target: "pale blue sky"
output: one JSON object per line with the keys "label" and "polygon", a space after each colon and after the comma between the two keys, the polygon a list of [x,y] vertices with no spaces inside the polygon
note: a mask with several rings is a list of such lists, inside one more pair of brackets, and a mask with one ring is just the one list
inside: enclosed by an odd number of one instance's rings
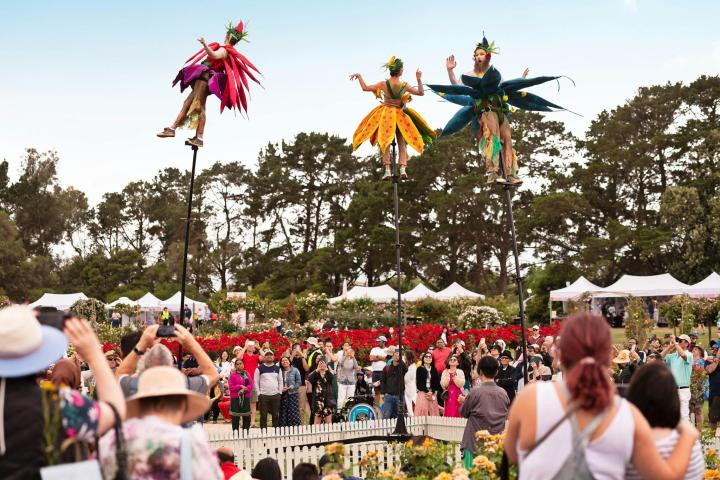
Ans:
{"label": "pale blue sky", "polygon": [[[444,57],[453,52],[458,58],[460,72],[471,68],[470,53],[483,32],[501,48],[493,61],[506,78],[518,76],[527,65],[533,75],[567,74],[578,83],[535,87],[532,91],[584,115],[583,119],[567,113],[550,114],[580,135],[599,111],[611,108],[629,98],[639,86],[672,81],[690,81],[702,74],[718,75],[720,68],[720,33],[713,18],[720,18],[719,1],[602,0],[486,2],[477,0],[448,2],[320,1],[51,1],[1,0],[0,5],[0,89],[3,107],[0,119],[0,158],[8,159],[16,172],[25,147],[57,150],[61,156],[60,175],[62,183],[84,190],[94,204],[104,192],[119,190],[131,180],[148,179],[165,166],[189,167],[189,152],[180,139],[160,140],[153,135],[174,119],[183,97],[169,86],[182,62],[199,48],[196,37],[221,41],[227,21],[246,20],[251,42],[240,47],[263,72],[265,89],[252,88],[249,120],[226,112],[219,116],[219,101],[209,98],[206,144],[199,158],[199,167],[236,160],[254,166],[260,147],[304,131],[326,131],[349,138],[362,117],[375,105],[372,97],[346,78],[358,70],[371,82],[384,78],[379,65],[392,55],[403,57],[410,81],[417,66],[423,70],[425,83],[446,83]],[[456,109],[428,95],[412,103],[434,127],[442,127]]]}

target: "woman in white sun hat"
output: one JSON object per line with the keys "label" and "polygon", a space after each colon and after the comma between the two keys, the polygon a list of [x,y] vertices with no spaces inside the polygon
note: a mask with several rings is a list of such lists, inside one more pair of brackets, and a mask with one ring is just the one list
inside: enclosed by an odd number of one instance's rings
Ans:
{"label": "woman in white sun hat", "polygon": [[[139,378],[137,393],[127,399],[128,420],[123,423],[123,430],[129,478],[160,479],[183,479],[188,478],[218,480],[224,478],[215,454],[211,449],[205,434],[199,425],[188,429],[182,428],[182,424],[202,416],[210,407],[210,398],[190,390],[186,387],[186,377],[177,369],[167,366],[156,366],[143,371]],[[117,470],[116,455],[116,436],[114,430],[101,438],[99,447],[102,468],[105,478],[113,478]]]}
{"label": "woman in white sun hat", "polygon": [[[71,445],[79,446],[81,451],[80,459],[85,459],[88,450],[81,447],[94,442],[95,438],[112,427],[116,418],[112,411],[112,404],[120,417],[124,416],[125,405],[122,393],[102,352],[99,341],[88,323],[76,318],[64,320],[64,331],[40,323],[28,307],[15,305],[0,310],[0,479],[39,478],[40,467],[78,461],[76,448],[65,448]],[[93,400],[66,386],[56,387],[49,382],[38,383],[39,376],[52,364],[62,358],[68,347],[68,339],[94,373],[98,402]]]}

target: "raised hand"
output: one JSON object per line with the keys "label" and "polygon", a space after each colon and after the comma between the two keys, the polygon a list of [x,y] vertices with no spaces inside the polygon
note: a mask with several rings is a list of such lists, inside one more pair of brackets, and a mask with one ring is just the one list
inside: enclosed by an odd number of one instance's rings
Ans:
{"label": "raised hand", "polygon": [[456,61],[454,55],[450,55],[446,60],[446,66],[448,70],[453,70],[456,66]]}
{"label": "raised hand", "polygon": [[204,37],[199,37],[198,40],[198,42],[202,44],[204,47],[206,44]]}
{"label": "raised hand", "polygon": [[358,73],[355,73],[350,75],[349,79],[352,81],[360,78],[362,76]]}
{"label": "raised hand", "polygon": [[422,73],[420,69],[418,68],[416,71],[416,79],[420,82],[422,77]]}
{"label": "raised hand", "polygon": [[523,73],[522,76],[523,78],[527,78],[527,77],[529,73],[529,68],[526,68]]}

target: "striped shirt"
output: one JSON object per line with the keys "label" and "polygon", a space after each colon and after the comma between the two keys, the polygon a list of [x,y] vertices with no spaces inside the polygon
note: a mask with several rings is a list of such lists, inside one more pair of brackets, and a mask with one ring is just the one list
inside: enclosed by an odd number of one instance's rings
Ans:
{"label": "striped shirt", "polygon": [[[693,447],[687,471],[684,478],[687,480],[699,480],[704,477],[705,463],[700,442],[698,439]],[[671,434],[663,438],[655,440],[656,449],[663,459],[667,459],[674,449],[679,438],[679,434],[677,430],[673,430]],[[626,469],[625,480],[638,480],[642,478],[632,464],[628,464]]]}

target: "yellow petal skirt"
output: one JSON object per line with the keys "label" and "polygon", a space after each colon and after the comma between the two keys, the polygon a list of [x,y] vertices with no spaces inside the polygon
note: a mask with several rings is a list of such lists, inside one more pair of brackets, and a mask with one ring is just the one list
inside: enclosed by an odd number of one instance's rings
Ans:
{"label": "yellow petal skirt", "polygon": [[399,108],[385,105],[379,105],[368,114],[360,123],[353,136],[353,149],[357,149],[363,142],[369,139],[372,145],[378,144],[380,150],[384,153],[392,142],[396,132],[398,130],[407,143],[419,153],[423,152],[425,144],[416,124],[426,127],[434,138],[435,134],[420,115],[412,109],[406,109],[412,117]]}

